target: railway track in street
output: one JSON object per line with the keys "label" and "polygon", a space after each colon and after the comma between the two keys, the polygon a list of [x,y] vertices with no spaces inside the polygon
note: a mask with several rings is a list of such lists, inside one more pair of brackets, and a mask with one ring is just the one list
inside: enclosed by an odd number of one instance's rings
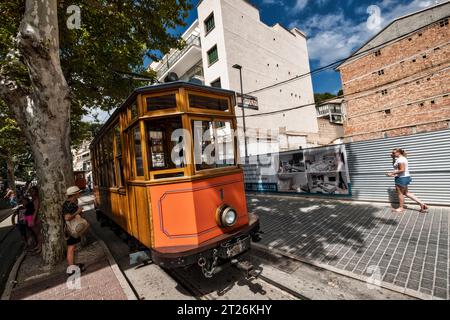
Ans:
{"label": "railway track in street", "polygon": [[237,300],[250,298],[261,300],[310,300],[308,297],[301,293],[288,287],[274,279],[264,274],[264,265],[257,266],[262,269],[260,273],[257,277],[246,278],[244,274],[232,266],[227,267],[222,272],[217,274],[211,279],[204,278],[200,270],[196,265],[185,269],[162,269],[194,297],[198,300]]}

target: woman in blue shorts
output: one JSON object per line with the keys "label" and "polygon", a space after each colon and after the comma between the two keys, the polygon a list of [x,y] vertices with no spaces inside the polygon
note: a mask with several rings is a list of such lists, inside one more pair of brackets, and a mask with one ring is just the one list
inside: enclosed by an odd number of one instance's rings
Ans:
{"label": "woman in blue shorts", "polygon": [[409,192],[408,187],[412,181],[412,179],[410,175],[408,161],[406,152],[402,149],[394,149],[392,153],[394,171],[388,173],[387,175],[395,178],[395,184],[399,200],[399,208],[392,211],[399,213],[403,213],[405,209],[404,210],[404,206],[405,196],[411,199],[420,205],[420,212],[425,214],[428,210],[428,206],[413,194],[414,193]]}

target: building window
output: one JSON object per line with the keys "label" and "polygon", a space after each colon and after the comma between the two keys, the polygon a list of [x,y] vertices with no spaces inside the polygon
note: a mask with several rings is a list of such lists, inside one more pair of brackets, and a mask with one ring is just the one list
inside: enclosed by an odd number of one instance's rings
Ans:
{"label": "building window", "polygon": [[442,20],[439,22],[440,27],[444,27],[448,25],[449,25],[449,19],[447,18]]}
{"label": "building window", "polygon": [[221,80],[219,77],[218,79],[212,82],[211,82],[210,86],[211,84],[211,87],[221,88]]}
{"label": "building window", "polygon": [[388,94],[388,90],[386,89],[385,89],[381,91],[382,96],[384,96]]}
{"label": "building window", "polygon": [[204,21],[205,31],[206,35],[212,31],[215,27],[214,13],[210,13],[212,14]]}
{"label": "building window", "polygon": [[377,50],[376,52],[375,50],[375,55],[376,57],[381,56],[381,50]]}
{"label": "building window", "polygon": [[385,74],[383,69],[378,71],[378,75],[380,76]]}
{"label": "building window", "polygon": [[218,53],[217,45],[216,45],[207,52],[209,66],[213,64],[219,60]]}

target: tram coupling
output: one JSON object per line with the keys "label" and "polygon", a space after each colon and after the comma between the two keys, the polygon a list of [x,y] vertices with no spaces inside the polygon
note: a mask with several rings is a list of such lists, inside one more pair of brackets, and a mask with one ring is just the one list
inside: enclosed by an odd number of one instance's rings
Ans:
{"label": "tram coupling", "polygon": [[250,261],[244,260],[233,259],[232,261],[231,259],[231,265],[233,266],[242,272],[243,272],[246,279],[258,278],[261,273],[261,270],[256,270],[254,266]]}

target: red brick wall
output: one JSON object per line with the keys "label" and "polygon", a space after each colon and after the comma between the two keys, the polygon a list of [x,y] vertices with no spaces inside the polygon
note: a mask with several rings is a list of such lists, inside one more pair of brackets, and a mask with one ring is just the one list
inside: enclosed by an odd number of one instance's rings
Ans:
{"label": "red brick wall", "polygon": [[[340,67],[344,93],[346,97],[346,107],[347,119],[344,125],[345,135],[355,141],[374,139],[386,136],[395,136],[427,131],[440,130],[449,127],[450,113],[450,99],[447,95],[450,91],[450,26],[441,27],[436,23],[394,43],[380,49],[382,54],[376,57],[373,52],[349,62]],[[378,70],[383,70],[385,74],[379,75]],[[386,95],[381,94],[384,89],[388,90]]]}

